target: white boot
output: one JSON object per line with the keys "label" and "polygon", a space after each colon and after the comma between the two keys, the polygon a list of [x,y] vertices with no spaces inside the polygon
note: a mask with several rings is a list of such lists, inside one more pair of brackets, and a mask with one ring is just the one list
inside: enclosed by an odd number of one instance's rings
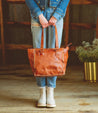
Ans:
{"label": "white boot", "polygon": [[46,87],[40,87],[40,98],[39,98],[37,106],[40,107],[45,107],[46,105]]}
{"label": "white boot", "polygon": [[56,107],[56,106],[54,98],[54,88],[51,87],[47,87],[47,107]]}

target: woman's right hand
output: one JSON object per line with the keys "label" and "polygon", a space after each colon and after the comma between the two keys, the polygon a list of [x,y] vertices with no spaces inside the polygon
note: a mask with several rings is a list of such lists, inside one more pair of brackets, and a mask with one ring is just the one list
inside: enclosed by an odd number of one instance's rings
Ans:
{"label": "woman's right hand", "polygon": [[43,15],[44,14],[40,14],[39,17],[40,24],[41,24],[43,28],[45,28],[49,26],[49,24],[47,20]]}

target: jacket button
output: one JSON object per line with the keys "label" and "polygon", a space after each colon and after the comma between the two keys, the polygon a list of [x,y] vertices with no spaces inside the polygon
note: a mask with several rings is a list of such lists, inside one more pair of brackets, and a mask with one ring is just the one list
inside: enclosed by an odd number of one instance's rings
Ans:
{"label": "jacket button", "polygon": [[37,2],[40,3],[40,1]]}

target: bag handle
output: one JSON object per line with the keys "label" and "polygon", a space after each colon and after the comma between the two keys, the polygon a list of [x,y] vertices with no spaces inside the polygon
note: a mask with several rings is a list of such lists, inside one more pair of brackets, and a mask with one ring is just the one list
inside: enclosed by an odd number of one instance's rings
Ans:
{"label": "bag handle", "polygon": [[[58,48],[59,48],[58,39],[57,28],[55,24],[55,41],[56,39],[55,43],[55,47]],[[44,28],[42,28],[42,32],[41,39],[41,48],[44,48]]]}

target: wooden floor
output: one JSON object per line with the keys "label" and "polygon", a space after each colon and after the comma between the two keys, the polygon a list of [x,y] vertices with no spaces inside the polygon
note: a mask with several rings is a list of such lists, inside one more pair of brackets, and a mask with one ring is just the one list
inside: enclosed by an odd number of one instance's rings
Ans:
{"label": "wooden floor", "polygon": [[83,79],[84,74],[83,73],[83,68],[79,66],[75,66],[75,67],[72,66],[67,68],[66,74],[63,78],[61,77],[58,78],[57,82],[57,86],[55,90],[55,98],[57,106],[56,108],[37,108],[36,105],[39,95],[39,90],[36,84],[35,78],[32,76],[32,72],[29,66],[30,65],[14,65],[16,66],[11,65],[10,66],[6,66],[0,67],[0,113],[52,113],[50,112],[55,113],[98,113],[98,83],[93,83],[85,82]]}

